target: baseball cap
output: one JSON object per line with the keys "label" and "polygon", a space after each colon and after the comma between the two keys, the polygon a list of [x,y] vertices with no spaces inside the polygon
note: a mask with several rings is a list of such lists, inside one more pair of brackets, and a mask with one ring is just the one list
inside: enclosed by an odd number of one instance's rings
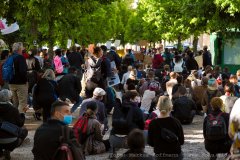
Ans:
{"label": "baseball cap", "polygon": [[96,96],[104,96],[106,93],[102,88],[98,88],[98,87],[94,89],[93,95]]}

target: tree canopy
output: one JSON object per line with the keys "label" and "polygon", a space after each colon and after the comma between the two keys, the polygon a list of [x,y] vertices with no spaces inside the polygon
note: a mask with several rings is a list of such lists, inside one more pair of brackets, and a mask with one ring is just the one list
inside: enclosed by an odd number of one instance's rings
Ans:
{"label": "tree canopy", "polygon": [[205,32],[225,32],[231,29],[239,29],[240,23],[240,2],[233,0],[139,0],[138,7],[134,9],[132,6],[133,0],[66,0],[4,0],[0,2],[1,9],[0,12],[0,17],[6,18],[9,24],[17,21],[21,30],[9,36],[1,36],[5,39],[11,39],[11,42],[15,40],[22,40],[31,47],[35,39],[40,46],[47,44],[51,48],[55,45],[66,47],[67,39],[72,39],[75,44],[86,45],[92,43],[105,42],[109,40],[120,39],[122,44],[131,43],[135,43],[141,40],[147,40],[150,42],[157,42],[161,40],[180,41],[187,38],[192,34],[196,37]]}

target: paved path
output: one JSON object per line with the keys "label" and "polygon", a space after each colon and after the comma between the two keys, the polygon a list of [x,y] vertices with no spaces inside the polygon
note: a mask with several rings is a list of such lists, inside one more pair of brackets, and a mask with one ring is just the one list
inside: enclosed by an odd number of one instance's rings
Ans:
{"label": "paved path", "polygon": [[[185,144],[183,145],[184,159],[185,160],[191,160],[196,159],[201,160],[205,160],[209,159],[208,154],[205,150],[204,145],[204,141],[202,133],[202,127],[203,117],[199,116],[196,116],[193,122],[193,124],[183,126],[184,130],[185,140]],[[27,120],[26,125],[30,130],[28,138],[29,138],[28,141],[23,144],[20,148],[16,149],[11,153],[12,159],[13,160],[32,160],[33,158],[31,151],[33,144],[33,138],[35,131],[35,130],[40,124],[40,122],[33,121],[31,120]],[[107,159],[109,154],[105,153],[106,154],[102,154],[93,156],[89,156],[88,155],[87,160],[105,160]],[[145,151],[150,154],[152,155],[154,154],[152,149],[150,146],[146,146]],[[127,150],[119,150],[118,152],[119,156]],[[219,160],[224,159],[223,156],[225,155],[219,155]],[[110,137],[109,136],[109,132],[107,132],[107,133],[104,138]]]}

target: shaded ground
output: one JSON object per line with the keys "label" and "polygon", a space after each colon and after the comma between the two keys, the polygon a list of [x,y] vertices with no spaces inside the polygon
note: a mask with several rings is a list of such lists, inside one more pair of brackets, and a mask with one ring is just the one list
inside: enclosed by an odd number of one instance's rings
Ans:
{"label": "shaded ground", "polygon": [[[199,116],[196,116],[193,122],[193,124],[185,126],[183,126],[184,130],[185,139],[185,143],[183,146],[184,160],[191,160],[195,159],[202,160],[206,160],[210,158],[208,158],[208,154],[206,151],[204,147],[204,142],[202,130],[202,125],[203,117]],[[28,139],[20,148],[16,149],[11,153],[12,159],[13,160],[32,160],[33,156],[31,152],[33,144],[33,138],[35,131],[35,130],[40,124],[40,122],[38,122],[31,120],[27,120],[26,125],[30,130],[29,133]],[[90,160],[103,160],[107,159],[109,154],[105,153],[106,154],[102,154],[93,156],[88,156],[87,159]],[[145,151],[150,154],[154,155],[152,147],[148,146],[146,146]],[[120,155],[126,151],[124,150],[119,150],[117,155]],[[219,155],[219,160],[224,159],[224,155]],[[104,138],[108,138],[109,137],[109,133],[108,131]]]}

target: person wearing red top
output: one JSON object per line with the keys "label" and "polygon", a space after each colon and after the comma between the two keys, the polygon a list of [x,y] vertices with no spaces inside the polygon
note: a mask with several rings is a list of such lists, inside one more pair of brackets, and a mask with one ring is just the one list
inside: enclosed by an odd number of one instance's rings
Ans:
{"label": "person wearing red top", "polygon": [[22,52],[22,54],[25,59],[29,59],[29,55],[26,51],[26,50],[25,48]]}
{"label": "person wearing red top", "polygon": [[163,63],[163,59],[160,53],[158,53],[154,55],[152,62],[152,68],[155,69],[160,69],[160,67],[161,67]]}

